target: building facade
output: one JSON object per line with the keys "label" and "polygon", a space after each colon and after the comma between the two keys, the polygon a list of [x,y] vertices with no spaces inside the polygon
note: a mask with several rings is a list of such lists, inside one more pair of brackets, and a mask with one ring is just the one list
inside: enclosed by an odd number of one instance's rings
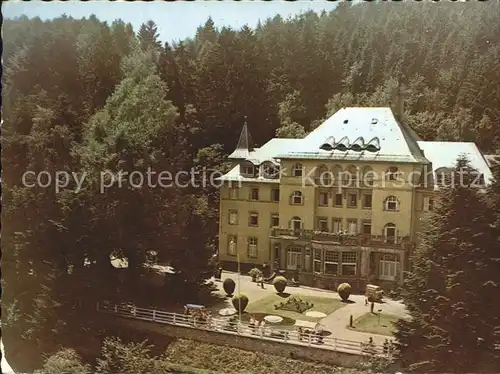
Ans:
{"label": "building facade", "polygon": [[248,128],[244,125],[236,150],[228,157],[234,162],[232,170],[222,177],[223,183],[220,192],[219,260],[228,268],[235,268],[239,258],[242,270],[266,264],[273,270],[284,270],[287,277],[297,279],[303,284],[334,290],[341,282],[349,282],[355,289],[362,290],[367,283],[376,283],[389,290],[402,284],[405,270],[410,268],[410,257],[418,239],[417,235],[428,212],[433,211],[435,191],[444,180],[442,176],[453,167],[458,157],[464,153],[478,172],[478,184],[492,177],[487,162],[473,143],[437,142],[422,142],[410,127],[399,121],[390,108],[343,108],[302,139],[272,139],[260,148],[253,148]]}

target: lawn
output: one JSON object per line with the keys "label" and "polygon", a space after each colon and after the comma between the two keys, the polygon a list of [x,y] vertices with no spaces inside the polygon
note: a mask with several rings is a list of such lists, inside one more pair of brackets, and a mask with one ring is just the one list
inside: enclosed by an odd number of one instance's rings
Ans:
{"label": "lawn", "polygon": [[308,311],[317,311],[322,312],[328,315],[346,305],[337,299],[314,296],[310,296],[294,295],[299,297],[303,300],[314,304],[314,306],[303,313],[299,313],[291,311],[281,310],[274,309],[275,304],[286,301],[288,294],[284,295],[273,294],[261,299],[250,303],[245,311],[249,314],[255,313],[269,315],[277,315],[286,318],[295,320],[318,321],[320,318],[309,317],[305,315]]}
{"label": "lawn", "polygon": [[380,316],[380,324],[378,314],[367,313],[357,319],[353,323],[354,327],[352,328],[348,326],[349,329],[357,331],[390,336],[392,336],[395,329],[394,324],[400,317],[394,315],[381,313]]}

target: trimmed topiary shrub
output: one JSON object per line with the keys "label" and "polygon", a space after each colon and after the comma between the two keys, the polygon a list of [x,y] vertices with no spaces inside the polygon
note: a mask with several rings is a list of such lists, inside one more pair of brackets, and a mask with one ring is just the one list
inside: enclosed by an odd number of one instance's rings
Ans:
{"label": "trimmed topiary shrub", "polygon": [[347,301],[348,300],[350,295],[351,295],[351,285],[348,283],[343,283],[338,286],[337,291],[339,295],[343,301]]}
{"label": "trimmed topiary shrub", "polygon": [[249,300],[247,296],[245,294],[241,293],[239,295],[235,295],[232,300],[233,307],[239,312],[243,312],[247,306],[249,302]]}
{"label": "trimmed topiary shrub", "polygon": [[296,296],[290,296],[284,303],[282,302],[275,304],[275,309],[280,310],[292,311],[298,313],[302,313],[309,309],[313,307],[314,304],[311,303],[307,301],[302,300],[300,297]]}
{"label": "trimmed topiary shrub", "polygon": [[275,288],[278,293],[283,293],[286,287],[287,283],[287,282],[286,278],[282,276],[279,276],[274,279],[273,284]]}
{"label": "trimmed topiary shrub", "polygon": [[236,285],[234,281],[230,278],[226,278],[223,283],[223,288],[226,293],[228,296],[232,296],[235,290]]}
{"label": "trimmed topiary shrub", "polygon": [[251,276],[253,282],[257,282],[255,281],[262,276],[262,272],[257,268],[253,268],[249,271],[249,275]]}

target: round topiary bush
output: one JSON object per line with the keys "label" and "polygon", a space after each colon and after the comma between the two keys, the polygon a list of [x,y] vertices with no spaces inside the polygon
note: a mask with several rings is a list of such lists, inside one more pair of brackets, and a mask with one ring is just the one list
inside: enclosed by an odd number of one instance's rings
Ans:
{"label": "round topiary bush", "polygon": [[282,276],[279,276],[274,279],[273,284],[275,288],[278,293],[283,293],[286,287],[287,283],[287,282],[286,278]]}
{"label": "round topiary bush", "polygon": [[241,293],[239,295],[235,295],[232,300],[233,307],[239,312],[243,312],[247,306],[249,302],[249,300],[247,296],[245,294]]}
{"label": "round topiary bush", "polygon": [[338,286],[337,291],[339,295],[343,301],[347,301],[348,300],[350,295],[351,295],[351,285],[348,283],[343,283]]}
{"label": "round topiary bush", "polygon": [[233,295],[236,285],[234,281],[230,278],[226,278],[223,283],[223,288],[227,295],[229,296]]}
{"label": "round topiary bush", "polygon": [[253,282],[256,282],[257,279],[263,276],[262,271],[261,271],[257,268],[252,268],[249,272],[248,274],[251,276]]}

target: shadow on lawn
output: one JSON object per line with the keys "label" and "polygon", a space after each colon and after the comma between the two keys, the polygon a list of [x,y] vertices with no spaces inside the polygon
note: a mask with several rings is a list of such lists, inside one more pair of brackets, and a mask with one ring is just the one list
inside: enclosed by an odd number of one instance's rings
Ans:
{"label": "shadow on lawn", "polygon": [[283,298],[287,298],[292,295],[289,293],[284,292],[282,293],[277,293],[277,295]]}
{"label": "shadow on lawn", "polygon": [[[270,313],[250,312],[244,311],[242,314],[242,320],[246,322],[249,322],[251,318],[252,318],[260,322],[265,319],[263,318],[270,315]],[[277,328],[282,327],[288,326],[292,326],[294,325],[296,320],[292,318],[279,315],[284,319],[279,323],[269,324],[269,326],[272,326]]]}
{"label": "shadow on lawn", "polygon": [[356,303],[355,301],[351,300],[341,300],[342,303],[348,304],[352,304]]}

